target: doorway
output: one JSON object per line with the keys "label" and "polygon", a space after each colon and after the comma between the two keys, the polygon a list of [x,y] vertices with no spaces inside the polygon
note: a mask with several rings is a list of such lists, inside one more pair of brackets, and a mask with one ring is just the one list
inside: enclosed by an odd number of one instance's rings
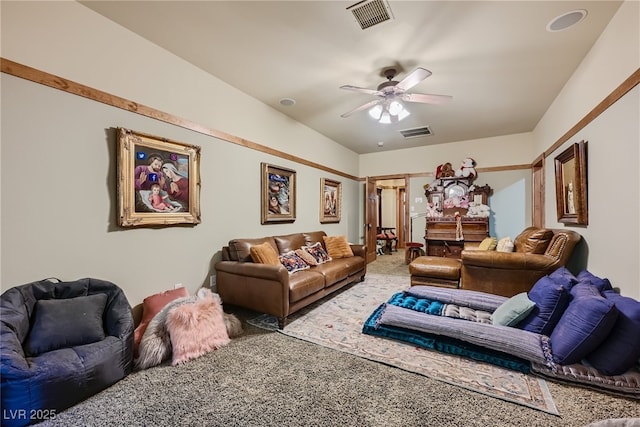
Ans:
{"label": "doorway", "polygon": [[[365,222],[367,226],[366,243],[368,250],[376,247],[376,232],[382,229],[392,229],[397,238],[397,249],[404,248],[408,235],[409,213],[407,195],[409,194],[408,187],[408,180],[406,175],[398,176],[372,177],[367,178],[368,187],[365,210],[366,216]],[[375,252],[367,257],[369,262],[375,259]]]}

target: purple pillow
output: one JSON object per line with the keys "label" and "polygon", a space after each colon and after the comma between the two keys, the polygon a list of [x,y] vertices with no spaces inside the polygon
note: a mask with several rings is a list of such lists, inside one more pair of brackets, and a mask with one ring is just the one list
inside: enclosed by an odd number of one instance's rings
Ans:
{"label": "purple pillow", "polygon": [[609,335],[594,351],[587,355],[586,360],[599,371],[606,375],[620,375],[632,368],[640,356],[640,302],[628,297],[623,297],[611,289],[603,293],[605,298],[614,303],[619,313],[613,329]]}
{"label": "purple pillow", "polygon": [[536,304],[531,313],[515,327],[528,331],[545,335],[549,335],[559,320],[562,314],[567,307],[571,298],[568,288],[559,284],[548,276],[544,276],[537,281],[528,293],[528,298]]}
{"label": "purple pillow", "polygon": [[600,278],[594,275],[587,270],[583,270],[576,277],[579,283],[587,283],[597,288],[599,292],[603,292],[608,290],[612,290],[613,288],[609,280],[605,278]]}
{"label": "purple pillow", "polygon": [[562,316],[550,335],[551,345],[554,361],[559,364],[566,365],[580,362],[584,357],[598,347],[607,337],[611,331],[618,317],[618,310],[613,302],[602,297],[594,286],[578,283],[572,289],[573,298]]}
{"label": "purple pillow", "polygon": [[564,287],[568,290],[572,288],[574,284],[578,283],[578,279],[564,266],[555,270],[555,271],[548,275],[551,280],[560,285]]}

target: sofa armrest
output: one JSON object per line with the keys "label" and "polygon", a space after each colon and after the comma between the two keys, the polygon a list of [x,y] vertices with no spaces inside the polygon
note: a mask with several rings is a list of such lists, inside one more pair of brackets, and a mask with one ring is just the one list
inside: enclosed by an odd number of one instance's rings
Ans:
{"label": "sofa armrest", "polygon": [[547,271],[554,268],[557,263],[557,259],[541,254],[522,253],[470,250],[463,250],[461,254],[462,264],[469,266],[489,268],[493,269],[518,270]]}
{"label": "sofa armrest", "polygon": [[361,244],[350,244],[351,249],[354,254],[354,256],[360,256],[364,258],[366,254],[366,246]]}
{"label": "sofa armrest", "polygon": [[285,267],[281,265],[272,265],[249,262],[227,261],[220,261],[215,266],[217,272],[221,272],[255,278],[278,281],[282,283],[288,283],[288,273]]}

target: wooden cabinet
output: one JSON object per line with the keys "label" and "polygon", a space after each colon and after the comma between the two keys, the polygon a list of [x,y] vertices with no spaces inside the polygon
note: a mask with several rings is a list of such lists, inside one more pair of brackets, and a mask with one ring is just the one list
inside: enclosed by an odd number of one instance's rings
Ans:
{"label": "wooden cabinet", "polygon": [[473,218],[463,217],[461,221],[462,228],[462,232],[464,240],[456,240],[456,234],[457,220],[453,217],[442,217],[438,218],[426,218],[425,241],[426,255],[433,256],[455,258],[460,258],[460,254],[466,245],[476,246],[485,238],[489,236],[489,225],[488,218]]}

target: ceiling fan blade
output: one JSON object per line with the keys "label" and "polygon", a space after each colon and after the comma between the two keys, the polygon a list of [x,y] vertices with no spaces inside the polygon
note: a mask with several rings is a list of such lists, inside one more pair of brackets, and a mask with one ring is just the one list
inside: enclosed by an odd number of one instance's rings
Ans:
{"label": "ceiling fan blade", "polygon": [[374,100],[366,103],[352,110],[341,115],[342,119],[350,116],[356,113],[370,108],[383,102],[384,102],[384,99],[377,99],[379,100]]}
{"label": "ceiling fan blade", "polygon": [[339,87],[342,89],[349,90],[377,96],[382,96],[382,94],[380,91],[376,90],[358,87],[350,85],[344,85]]}
{"label": "ceiling fan blade", "polygon": [[417,93],[405,93],[399,96],[403,101],[410,102],[419,103],[438,104],[442,104],[451,101],[453,97],[446,95],[427,94]]}
{"label": "ceiling fan blade", "polygon": [[432,74],[430,71],[420,67],[419,67],[413,71],[398,83],[395,87],[404,91],[409,89],[428,77]]}

